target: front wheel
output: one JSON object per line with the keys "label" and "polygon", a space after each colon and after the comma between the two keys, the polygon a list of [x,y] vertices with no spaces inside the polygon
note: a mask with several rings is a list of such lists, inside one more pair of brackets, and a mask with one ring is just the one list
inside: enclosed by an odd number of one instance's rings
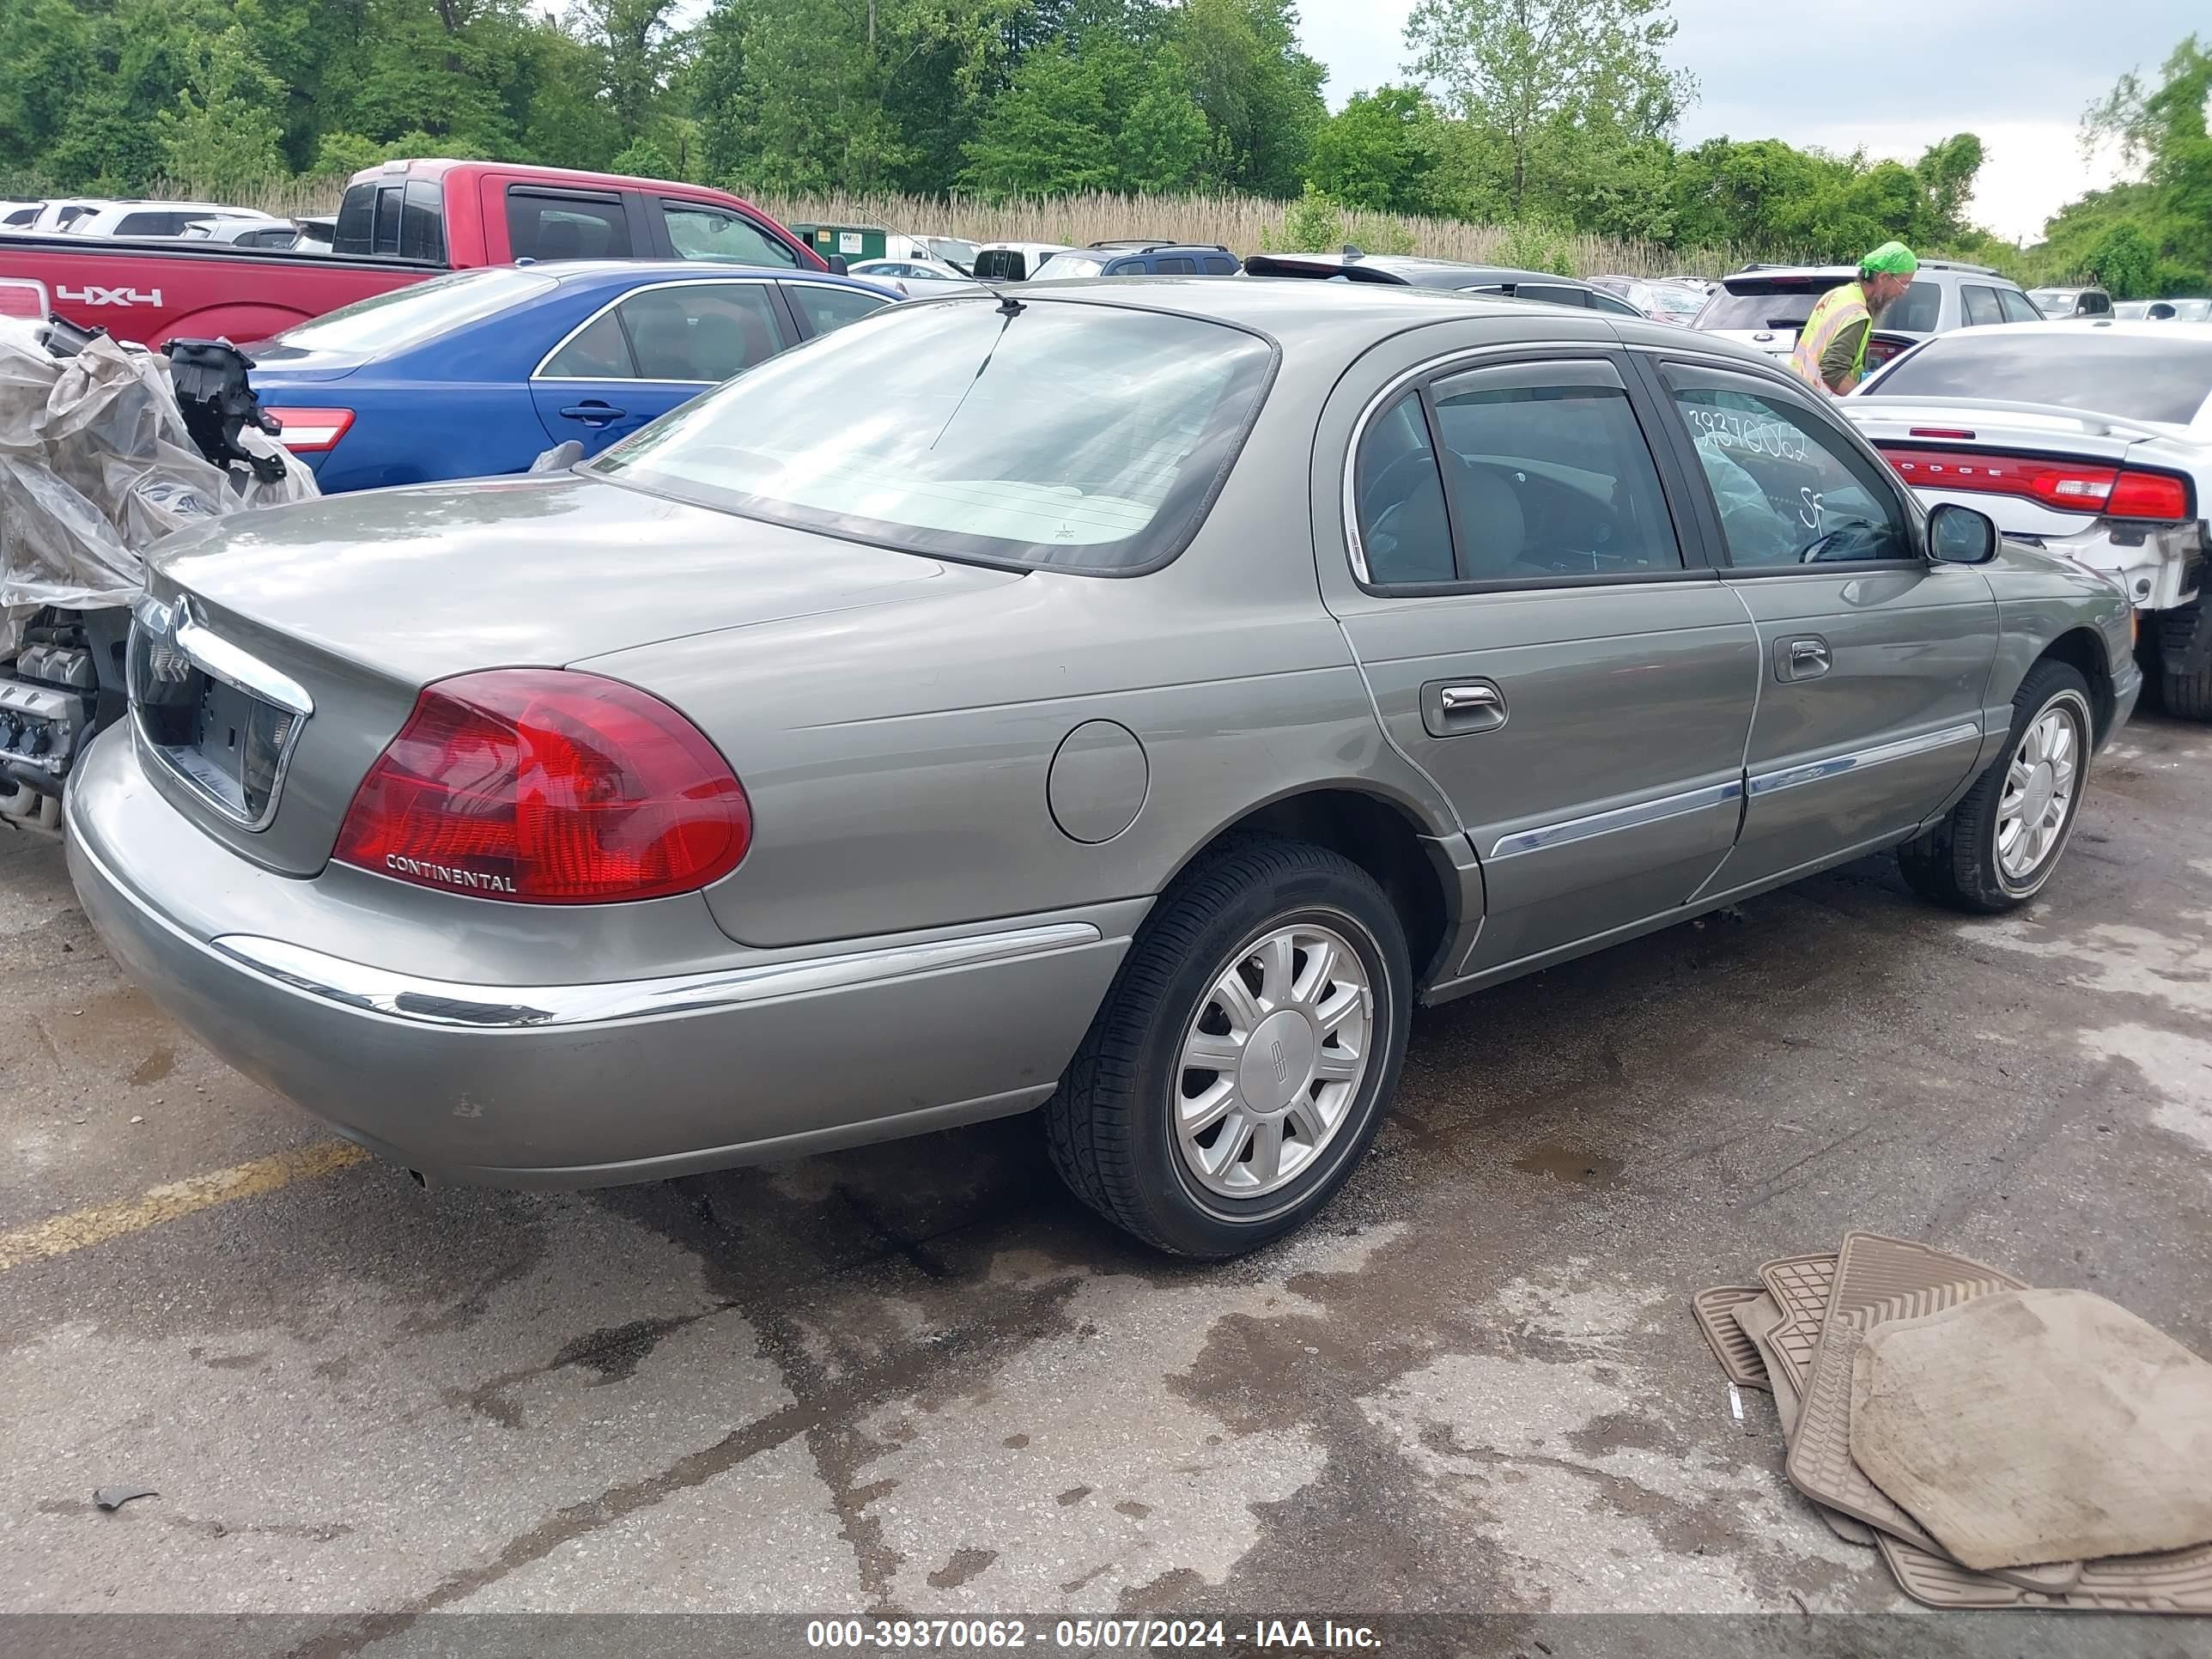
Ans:
{"label": "front wheel", "polygon": [[1297,1227],[1326,1204],[1371,1142],[1402,1064],[1410,1016],[1411,971],[1402,927],[1389,900],[1369,874],[1338,854],[1310,844],[1254,835],[1206,854],[1162,897],[1044,1114],[1053,1161],[1074,1193],[1107,1218],[1161,1250],[1206,1260],[1240,1255]]}
{"label": "front wheel", "polygon": [[2029,672],[2014,699],[2014,716],[2006,750],[1990,765],[1943,821],[1898,849],[1901,872],[1920,896],[1950,908],[1980,914],[1997,914],[2025,903],[2047,885],[2069,842],[2087,780],[2094,726],[2088,685],[2078,671],[2064,663],[2045,660]]}

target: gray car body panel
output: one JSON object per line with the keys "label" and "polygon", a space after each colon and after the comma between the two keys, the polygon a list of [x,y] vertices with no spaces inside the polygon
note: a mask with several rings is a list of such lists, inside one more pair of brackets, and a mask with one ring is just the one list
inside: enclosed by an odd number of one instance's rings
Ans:
{"label": "gray car body panel", "polygon": [[[1260,809],[1314,791],[1357,791],[1401,815],[1441,882],[1447,912],[1423,994],[1445,997],[1633,935],[1905,835],[1955,797],[2001,744],[2019,678],[2060,633],[2093,629],[2111,667],[2110,729],[2134,702],[2125,603],[2109,584],[2017,547],[1978,571],[1853,568],[1751,579],[1717,568],[1711,502],[1654,440],[1689,569],[1677,579],[1407,597],[1364,587],[1352,569],[1344,501],[1352,428],[1378,394],[1417,368],[1492,354],[1681,352],[1680,330],[1395,288],[1172,281],[1069,289],[1032,303],[1151,304],[1262,331],[1280,344],[1280,369],[1243,453],[1193,543],[1165,567],[1126,579],[998,570],[801,533],[582,476],[368,493],[174,544],[154,561],[157,597],[191,592],[209,628],[307,685],[318,702],[267,831],[223,823],[120,729],[94,744],[71,786],[72,866],[90,915],[135,975],[216,1051],[376,1149],[451,1179],[583,1185],[712,1167],[1024,1109],[1054,1086],[1155,897],[1224,830]],[[637,904],[541,907],[416,887],[325,861],[352,791],[428,680],[512,664],[578,666],[643,686],[695,720],[733,764],[754,806],[756,842],[738,869],[701,893]],[[1737,859],[1755,778],[1972,721],[1979,732],[1923,769],[1911,754],[1780,792],[1831,806],[1776,823],[1757,859]],[[1768,696],[1772,641],[1812,618],[1841,641],[1832,697],[1796,708]],[[1467,674],[1497,683],[1512,706],[1500,730],[1438,738],[1423,721],[1429,694]],[[1696,351],[1771,376],[1751,355],[1701,343]]]}

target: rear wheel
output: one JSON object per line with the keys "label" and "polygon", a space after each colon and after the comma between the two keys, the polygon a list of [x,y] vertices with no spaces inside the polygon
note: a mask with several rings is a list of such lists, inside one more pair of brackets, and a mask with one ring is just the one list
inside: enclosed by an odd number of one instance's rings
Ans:
{"label": "rear wheel", "polygon": [[1177,1255],[1216,1260],[1240,1255],[1295,1228],[1325,1205],[1370,1143],[1402,1064],[1411,1006],[1411,971],[1402,928],[1387,897],[1367,873],[1336,853],[1302,842],[1259,836],[1239,838],[1206,855],[1161,899],[1045,1113],[1051,1155],[1064,1180],[1091,1207],[1150,1244]]}
{"label": "rear wheel", "polygon": [[2167,669],[2161,674],[2161,697],[2166,711],[2175,717],[2201,721],[2212,720],[2212,662],[2192,673]]}
{"label": "rear wheel", "polygon": [[2007,747],[1940,824],[1899,848],[1899,866],[1907,881],[1923,898],[1954,908],[1988,915],[2011,909],[2039,893],[2055,872],[2072,830],[2087,779],[2094,727],[2088,685],[2078,670],[2064,663],[2045,660],[2029,672],[2014,699],[2015,714]]}

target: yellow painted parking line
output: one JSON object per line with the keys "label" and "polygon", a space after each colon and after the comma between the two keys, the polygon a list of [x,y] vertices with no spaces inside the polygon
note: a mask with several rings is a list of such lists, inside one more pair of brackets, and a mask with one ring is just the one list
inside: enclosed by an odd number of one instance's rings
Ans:
{"label": "yellow painted parking line", "polygon": [[369,1153],[350,1142],[332,1139],[154,1188],[137,1198],[86,1208],[0,1234],[0,1273],[142,1231],[233,1200],[261,1195],[368,1160]]}

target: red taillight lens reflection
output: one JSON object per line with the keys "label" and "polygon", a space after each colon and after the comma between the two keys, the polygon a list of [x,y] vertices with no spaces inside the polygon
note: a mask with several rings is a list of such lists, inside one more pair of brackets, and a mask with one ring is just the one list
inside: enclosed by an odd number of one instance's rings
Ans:
{"label": "red taillight lens reflection", "polygon": [[407,723],[359,787],[332,854],[338,861],[421,885],[513,901],[568,903],[646,899],[695,890],[732,870],[748,850],[751,830],[749,802],[728,763],[699,732],[674,710],[637,689],[596,676],[559,670],[507,669],[466,675],[424,688]]}
{"label": "red taillight lens reflection", "polygon": [[2035,501],[2057,510],[2129,520],[2179,521],[2188,518],[2191,503],[2188,482],[2178,475],[1970,450],[1952,450],[1881,445],[1884,456],[1905,483],[1925,489],[2007,495]]}

